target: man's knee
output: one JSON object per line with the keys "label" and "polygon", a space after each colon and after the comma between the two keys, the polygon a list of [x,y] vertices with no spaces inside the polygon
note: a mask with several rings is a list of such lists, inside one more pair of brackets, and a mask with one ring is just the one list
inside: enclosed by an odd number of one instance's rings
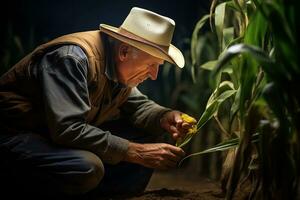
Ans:
{"label": "man's knee", "polygon": [[93,153],[86,151],[78,151],[79,160],[79,165],[78,169],[74,169],[77,171],[71,173],[69,177],[68,183],[62,186],[62,188],[63,192],[70,195],[83,194],[88,192],[97,187],[104,175],[104,168],[103,164],[101,160],[98,156]]}

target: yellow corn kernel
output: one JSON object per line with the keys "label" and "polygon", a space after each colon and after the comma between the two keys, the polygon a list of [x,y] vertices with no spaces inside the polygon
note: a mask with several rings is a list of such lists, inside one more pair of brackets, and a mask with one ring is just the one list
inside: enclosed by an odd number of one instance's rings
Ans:
{"label": "yellow corn kernel", "polygon": [[195,134],[197,131],[197,126],[195,125],[193,125],[192,128],[188,129],[188,134],[187,132],[188,136],[190,134]]}
{"label": "yellow corn kernel", "polygon": [[181,118],[182,118],[184,122],[189,123],[195,124],[196,122],[196,120],[192,117],[186,114],[181,114]]}
{"label": "yellow corn kernel", "polygon": [[191,128],[188,129],[187,135],[191,134],[195,134],[197,131],[197,126],[194,124],[196,124],[196,120],[192,117],[186,114],[181,114],[181,118],[182,118],[184,122],[191,124],[193,124]]}

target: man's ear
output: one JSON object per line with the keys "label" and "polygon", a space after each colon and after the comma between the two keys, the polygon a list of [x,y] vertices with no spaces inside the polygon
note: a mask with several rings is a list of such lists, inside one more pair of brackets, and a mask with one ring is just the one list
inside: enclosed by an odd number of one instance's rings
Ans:
{"label": "man's ear", "polygon": [[118,51],[118,56],[120,61],[126,61],[124,60],[128,59],[129,51],[129,46],[127,44],[123,43],[121,44],[120,45]]}

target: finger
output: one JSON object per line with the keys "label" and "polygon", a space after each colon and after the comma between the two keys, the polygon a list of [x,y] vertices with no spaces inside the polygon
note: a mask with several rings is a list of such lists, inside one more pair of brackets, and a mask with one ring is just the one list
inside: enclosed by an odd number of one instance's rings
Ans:
{"label": "finger", "polygon": [[176,155],[170,151],[169,150],[168,154],[165,155],[165,158],[176,163],[181,159],[181,157],[177,155]]}
{"label": "finger", "polygon": [[188,130],[189,129],[183,129],[181,124],[179,125],[175,126],[177,127],[172,126],[172,128],[170,128],[173,133],[177,133],[179,137],[183,137],[181,136],[186,133]]}
{"label": "finger", "polygon": [[177,166],[177,161],[170,160],[166,159],[165,161],[164,159],[164,165],[168,168],[173,168]]}
{"label": "finger", "polygon": [[181,160],[182,157],[174,154],[175,153],[170,152],[169,156],[168,154],[168,159],[176,163]]}
{"label": "finger", "polygon": [[178,134],[178,138],[185,138],[187,134],[186,132],[180,132],[182,133]]}
{"label": "finger", "polygon": [[194,125],[192,124],[188,124],[190,123],[183,122],[182,125],[183,130],[184,129],[188,129],[192,127]]}
{"label": "finger", "polygon": [[180,115],[180,113],[175,113],[174,118],[174,119],[177,124],[181,124],[183,121]]}
{"label": "finger", "polygon": [[187,133],[182,132],[180,133],[173,133],[172,136],[174,140],[176,140],[180,138],[185,138],[186,134]]}
{"label": "finger", "polygon": [[176,133],[180,133],[178,129],[174,126],[171,125],[170,128],[170,132],[173,132],[173,134]]}
{"label": "finger", "polygon": [[169,145],[169,148],[171,152],[178,156],[179,156],[183,157],[185,154],[185,152],[180,148],[175,146]]}
{"label": "finger", "polygon": [[184,130],[176,128],[177,127],[171,126],[173,127],[170,127],[171,134],[173,138],[173,139],[177,140],[176,139],[185,137],[186,133],[187,133],[188,129],[184,129]]}
{"label": "finger", "polygon": [[173,139],[177,140],[179,138],[179,134],[177,133],[172,133],[172,135]]}

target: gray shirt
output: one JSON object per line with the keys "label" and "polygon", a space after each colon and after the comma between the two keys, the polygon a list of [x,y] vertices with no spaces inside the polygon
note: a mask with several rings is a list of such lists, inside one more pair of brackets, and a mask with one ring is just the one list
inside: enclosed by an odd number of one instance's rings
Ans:
{"label": "gray shirt", "polygon": [[[62,145],[77,148],[89,150],[95,153],[105,162],[115,164],[122,160],[127,150],[129,141],[120,137],[114,135],[108,131],[103,130],[86,122],[86,115],[90,109],[89,94],[87,81],[88,65],[88,60],[84,52],[80,47],[73,45],[65,45],[46,53],[40,61],[36,76],[40,83],[44,101],[48,127],[49,127],[51,136],[54,141]],[[144,129],[155,134],[164,132],[159,125],[159,120],[162,114],[169,110],[156,104],[140,92],[137,88],[133,88],[128,100],[120,107],[121,113],[130,120],[136,126]],[[117,82],[114,65],[109,58],[106,58],[106,75],[112,85],[112,96],[121,88],[125,86]]]}

